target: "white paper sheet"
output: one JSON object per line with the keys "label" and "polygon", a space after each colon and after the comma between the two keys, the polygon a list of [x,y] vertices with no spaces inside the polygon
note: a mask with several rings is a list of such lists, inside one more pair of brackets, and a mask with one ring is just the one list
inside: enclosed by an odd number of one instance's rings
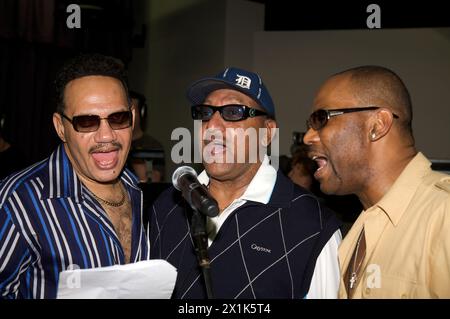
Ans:
{"label": "white paper sheet", "polygon": [[67,270],[60,273],[57,297],[59,299],[166,299],[170,298],[175,285],[177,273],[176,268],[164,260],[148,260],[135,263],[98,268],[88,269],[81,269]]}

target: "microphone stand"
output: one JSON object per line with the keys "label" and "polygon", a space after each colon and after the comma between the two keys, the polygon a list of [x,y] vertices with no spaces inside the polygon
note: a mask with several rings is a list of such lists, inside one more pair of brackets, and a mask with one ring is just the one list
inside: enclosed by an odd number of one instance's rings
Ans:
{"label": "microphone stand", "polygon": [[206,217],[202,216],[198,210],[193,209],[193,214],[191,224],[191,228],[199,265],[201,268],[205,283],[207,295],[207,299],[214,299],[212,289],[212,280],[210,270],[210,262],[207,249],[208,247],[208,241],[206,229]]}

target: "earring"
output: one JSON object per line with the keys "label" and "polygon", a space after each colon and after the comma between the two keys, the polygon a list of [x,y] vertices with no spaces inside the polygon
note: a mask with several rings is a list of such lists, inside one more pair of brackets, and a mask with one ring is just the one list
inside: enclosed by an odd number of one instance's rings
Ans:
{"label": "earring", "polygon": [[374,141],[376,138],[376,136],[375,132],[372,132],[370,138],[371,136],[371,140]]}

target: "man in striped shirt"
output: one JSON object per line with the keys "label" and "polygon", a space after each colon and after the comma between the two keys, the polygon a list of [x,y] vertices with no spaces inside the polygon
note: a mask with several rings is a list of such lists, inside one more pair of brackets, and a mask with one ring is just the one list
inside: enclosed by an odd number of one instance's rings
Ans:
{"label": "man in striped shirt", "polygon": [[95,54],[79,56],[68,63],[58,75],[56,83],[58,108],[53,117],[53,123],[62,143],[49,158],[5,179],[0,186],[0,298],[56,298],[60,272],[69,269],[101,267],[140,261],[148,258],[148,243],[142,225],[142,196],[134,176],[124,168],[131,142],[134,111],[130,110],[130,103],[123,64],[113,58]]}

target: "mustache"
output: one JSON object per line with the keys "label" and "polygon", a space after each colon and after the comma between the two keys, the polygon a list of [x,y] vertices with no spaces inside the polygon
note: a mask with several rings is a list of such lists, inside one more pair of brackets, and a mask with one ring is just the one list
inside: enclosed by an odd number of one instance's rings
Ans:
{"label": "mustache", "polygon": [[113,142],[109,143],[99,143],[93,146],[89,149],[89,153],[100,152],[109,152],[113,151],[120,150],[123,148],[122,144],[118,142]]}

